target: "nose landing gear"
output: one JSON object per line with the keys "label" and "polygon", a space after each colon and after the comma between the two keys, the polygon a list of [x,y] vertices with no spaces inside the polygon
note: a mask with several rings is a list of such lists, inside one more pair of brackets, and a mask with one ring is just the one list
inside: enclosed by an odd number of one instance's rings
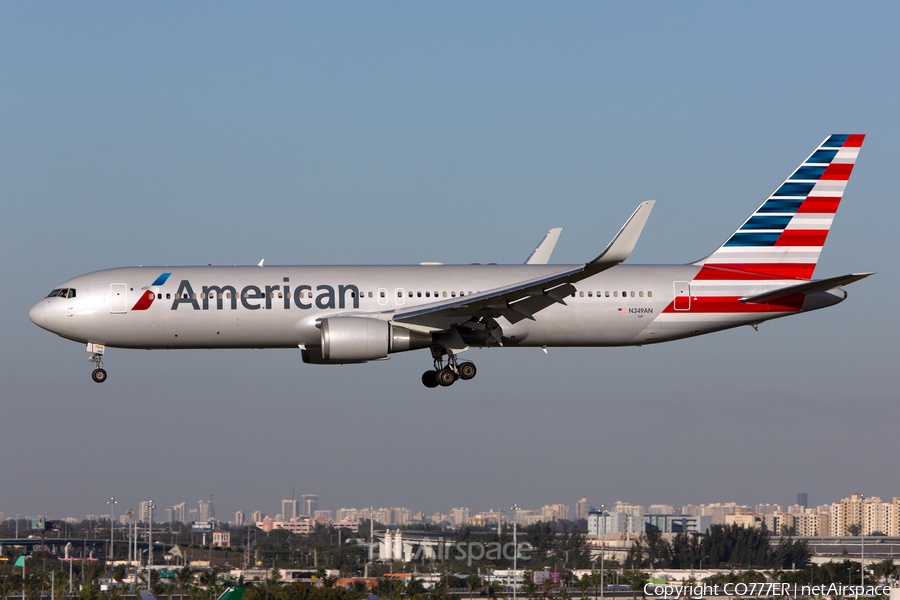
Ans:
{"label": "nose landing gear", "polygon": [[[426,371],[422,376],[422,382],[427,388],[448,387],[459,379],[466,381],[474,378],[477,372],[476,366],[470,362],[458,363],[456,355],[446,347],[439,345],[434,345],[431,349],[434,360],[434,370]],[[448,355],[445,367],[443,358],[444,354]]]}
{"label": "nose landing gear", "polygon": [[95,363],[96,367],[92,372],[91,376],[93,381],[96,383],[102,383],[106,381],[107,377],[107,372],[101,367],[103,366],[102,359],[102,354],[98,353],[93,353],[89,360],[89,362]]}

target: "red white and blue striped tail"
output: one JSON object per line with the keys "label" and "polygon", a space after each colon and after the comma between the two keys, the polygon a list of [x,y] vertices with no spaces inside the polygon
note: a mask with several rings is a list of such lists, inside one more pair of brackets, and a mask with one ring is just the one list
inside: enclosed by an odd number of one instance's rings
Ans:
{"label": "red white and blue striped tail", "polygon": [[865,135],[830,135],[740,227],[723,245],[712,254],[694,264],[704,267],[705,279],[750,279],[774,277],[780,279],[811,279],[820,254]]}

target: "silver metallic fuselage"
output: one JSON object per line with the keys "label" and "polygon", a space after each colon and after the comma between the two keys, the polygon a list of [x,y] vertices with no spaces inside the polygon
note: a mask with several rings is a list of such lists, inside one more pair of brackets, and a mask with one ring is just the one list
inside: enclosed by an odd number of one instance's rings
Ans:
{"label": "silver metallic fuselage", "polygon": [[[455,295],[475,293],[560,271],[565,265],[430,265],[404,266],[129,267],[104,270],[76,277],[57,287],[77,290],[74,298],[47,297],[36,304],[30,312],[31,320],[44,329],[75,341],[124,348],[157,349],[198,348],[291,348],[320,345],[321,333],[316,323],[326,317],[359,315],[390,320],[395,310],[446,301]],[[766,281],[744,282],[738,290],[707,289],[703,281],[694,281],[700,266],[619,265],[577,283],[575,295],[536,314],[534,320],[502,321],[503,346],[625,346],[672,340],[762,321],[839,303],[846,295],[839,289],[807,296],[795,310],[786,311],[783,307],[752,311],[706,310],[699,300],[712,295],[746,296],[767,291]],[[672,310],[677,286],[688,284],[688,309]],[[151,285],[162,273],[171,273],[161,286]],[[152,302],[140,310],[138,303],[152,293]],[[477,340],[466,340],[471,345],[481,345]]]}

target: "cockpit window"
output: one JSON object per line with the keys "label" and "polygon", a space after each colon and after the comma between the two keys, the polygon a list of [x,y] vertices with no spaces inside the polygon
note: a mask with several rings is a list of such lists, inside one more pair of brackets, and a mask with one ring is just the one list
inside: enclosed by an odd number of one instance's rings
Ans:
{"label": "cockpit window", "polygon": [[76,296],[76,291],[74,288],[68,289],[65,288],[61,289],[55,289],[46,297],[75,298]]}

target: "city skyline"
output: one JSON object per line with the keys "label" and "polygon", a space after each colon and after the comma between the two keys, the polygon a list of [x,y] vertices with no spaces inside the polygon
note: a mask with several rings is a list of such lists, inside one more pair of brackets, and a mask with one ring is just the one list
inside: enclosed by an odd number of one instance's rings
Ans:
{"label": "city skyline", "polygon": [[[517,512],[519,524],[526,525],[534,522],[557,520],[575,520],[578,505],[582,504],[590,514],[597,514],[602,506],[606,513],[617,513],[637,515],[699,515],[704,514],[716,516],[713,522],[724,522],[724,515],[745,512],[764,514],[778,513],[791,514],[827,514],[832,507],[841,506],[842,513],[834,523],[843,523],[851,509],[845,507],[852,506],[853,515],[860,514],[865,502],[884,503],[881,496],[848,493],[847,497],[808,506],[799,504],[799,500],[808,498],[808,493],[797,492],[795,498],[798,502],[793,504],[769,503],[712,502],[678,505],[654,504],[639,505],[618,500],[610,504],[594,504],[585,496],[573,503],[547,504],[540,508],[520,507]],[[349,519],[355,521],[369,518],[369,514],[374,514],[376,522],[389,525],[407,525],[422,522],[434,522],[439,517],[455,526],[461,526],[469,517],[482,518],[474,524],[486,525],[496,524],[497,514],[503,523],[511,523],[513,511],[497,507],[480,510],[463,507],[451,507],[430,512],[408,507],[345,507],[317,510],[310,514],[294,513],[288,516],[283,513],[241,509],[226,513],[220,511],[221,518],[216,517],[217,507],[209,500],[198,500],[196,509],[191,508],[185,513],[186,501],[163,509],[154,501],[154,522],[184,522],[212,520],[234,523],[232,517],[245,519],[251,514],[250,522],[259,522],[267,518],[277,521],[287,521],[320,517],[337,522]],[[135,514],[141,522],[146,522],[150,500],[138,502],[138,509]],[[87,513],[85,519],[109,519],[109,514]],[[119,522],[125,523],[131,520],[124,511],[115,516]],[[51,518],[78,521],[77,517],[40,514]],[[283,500],[280,509],[293,504],[299,504],[299,500]],[[877,528],[884,523],[884,515],[873,513],[872,518],[879,519]],[[897,496],[885,496],[887,503],[899,504]],[[0,510],[0,520],[13,519],[12,515]],[[900,528],[900,512],[894,516],[898,521],[896,526]],[[303,495],[307,498],[314,498],[318,503],[318,495]],[[180,515],[181,519],[170,519],[168,515]],[[32,516],[21,514],[19,518],[26,519]],[[159,512],[164,512],[167,518],[161,518]],[[197,518],[184,519],[186,514]]]}

